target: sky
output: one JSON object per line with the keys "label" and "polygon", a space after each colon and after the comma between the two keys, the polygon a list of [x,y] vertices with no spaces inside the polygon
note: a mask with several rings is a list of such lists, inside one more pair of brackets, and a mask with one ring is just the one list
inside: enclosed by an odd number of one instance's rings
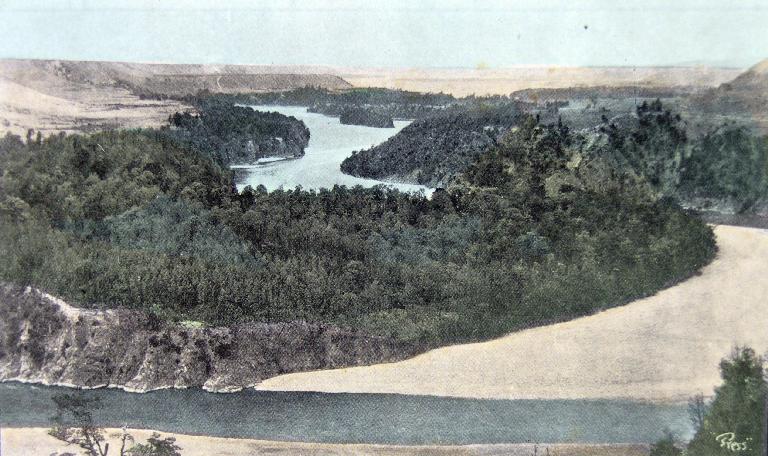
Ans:
{"label": "sky", "polygon": [[39,58],[187,63],[298,64],[356,67],[383,67],[498,68],[528,65],[583,66],[644,66],[699,65],[746,67],[768,57],[768,0],[485,0],[394,0],[369,2],[346,0],[304,1],[292,0],[251,1],[241,0],[196,1],[186,0],[58,0],[0,0],[0,58]]}

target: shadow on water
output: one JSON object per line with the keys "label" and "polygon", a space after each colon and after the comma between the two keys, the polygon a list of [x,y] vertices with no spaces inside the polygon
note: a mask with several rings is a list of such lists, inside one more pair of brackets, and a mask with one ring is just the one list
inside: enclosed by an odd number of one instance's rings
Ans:
{"label": "shadow on water", "polygon": [[[422,444],[516,443],[523,442],[628,443],[645,443],[657,440],[666,428],[683,437],[691,435],[686,405],[657,405],[615,400],[487,400],[376,394],[341,394],[245,391],[234,393],[209,393],[199,389],[165,390],[139,394],[113,389],[85,390],[84,395],[100,397],[104,406],[94,414],[102,426],[126,426],[181,433],[274,440],[342,443]],[[68,388],[38,386],[11,382],[0,384],[0,426],[47,426],[56,409],[50,397],[56,394],[74,392]]]}

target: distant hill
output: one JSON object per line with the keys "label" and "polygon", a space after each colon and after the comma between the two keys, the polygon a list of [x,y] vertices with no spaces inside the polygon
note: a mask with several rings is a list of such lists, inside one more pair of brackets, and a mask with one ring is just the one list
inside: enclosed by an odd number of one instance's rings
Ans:
{"label": "distant hill", "polygon": [[30,128],[46,134],[62,131],[89,131],[110,128],[154,127],[164,124],[171,113],[193,109],[189,105],[165,98],[197,94],[200,90],[214,93],[265,92],[283,91],[308,86],[337,90],[349,88],[350,84],[338,76],[310,71],[323,69],[240,65],[156,64],[84,61],[0,59],[0,135],[5,133],[24,134]]}
{"label": "distant hill", "polygon": [[729,82],[724,83],[713,89],[708,90],[691,98],[689,108],[694,112],[698,112],[711,116],[723,116],[728,120],[749,124],[755,127],[764,133],[768,132],[768,58],[753,66]]}
{"label": "distant hill", "polygon": [[710,88],[731,80],[744,70],[739,69],[696,66],[664,67],[568,67],[546,66],[521,66],[508,68],[482,69],[457,68],[453,69],[426,68],[398,69],[343,68],[329,71],[342,77],[357,87],[382,87],[422,92],[444,92],[456,96],[506,94],[526,89],[588,87],[602,86],[611,87],[636,86],[646,88],[692,87],[701,88]]}
{"label": "distant hill", "polygon": [[208,90],[215,93],[227,93],[287,90],[300,87],[313,86],[331,89],[340,89],[351,88],[350,84],[338,76],[329,74],[297,73],[287,73],[291,68],[272,68],[267,66],[233,65],[169,64],[49,60],[0,60],[0,74],[9,79],[16,81],[47,74],[73,83],[101,86],[114,86],[128,88],[137,93],[154,94],[176,96],[194,94],[201,90]]}

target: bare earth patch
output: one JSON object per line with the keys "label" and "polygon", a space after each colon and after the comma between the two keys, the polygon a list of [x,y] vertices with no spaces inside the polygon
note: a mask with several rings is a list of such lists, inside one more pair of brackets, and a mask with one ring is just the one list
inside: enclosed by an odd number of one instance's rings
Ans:
{"label": "bare earth patch", "polygon": [[87,89],[74,86],[70,92],[53,87],[37,89],[0,77],[0,136],[7,132],[24,136],[29,128],[42,132],[43,136],[60,132],[87,132],[115,128],[158,127],[167,123],[168,116],[178,111],[190,111],[191,107],[176,101],[141,100],[125,89],[109,87],[92,87]]}
{"label": "bare earth patch", "polygon": [[489,342],[457,345],[434,350],[406,361],[362,367],[291,374],[272,378],[257,386],[262,390],[410,394],[499,399],[536,399],[621,398],[661,402],[683,401],[699,392],[709,396],[720,382],[718,364],[736,344],[748,344],[762,354],[768,347],[768,247],[768,230],[718,225],[715,230],[719,251],[717,258],[698,275],[653,296],[590,316],[563,323],[517,332]]}
{"label": "bare earth patch", "polygon": [[[219,456],[268,454],[282,456],[292,455],[313,456],[347,455],[352,456],[378,455],[397,456],[424,455],[444,456],[495,455],[520,456],[533,454],[536,445],[536,454],[555,456],[643,456],[649,453],[648,445],[630,444],[612,444],[608,445],[590,444],[510,444],[447,446],[407,446],[352,444],[330,444],[266,441],[260,440],[219,438],[166,433],[162,433],[163,437],[174,436],[184,456]],[[47,435],[47,428],[5,428],[0,431],[0,447],[4,456],[18,456],[60,454],[68,451],[79,455],[78,448],[67,445]],[[139,441],[143,441],[152,434],[149,430],[130,430],[131,434]],[[119,448],[118,440],[114,439],[109,447]],[[119,429],[110,429],[109,433],[119,432]]]}

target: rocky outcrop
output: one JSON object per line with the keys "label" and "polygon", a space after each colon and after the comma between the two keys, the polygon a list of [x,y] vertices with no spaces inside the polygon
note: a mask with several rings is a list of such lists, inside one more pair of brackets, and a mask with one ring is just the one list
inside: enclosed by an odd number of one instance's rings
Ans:
{"label": "rocky outcrop", "polygon": [[344,109],[340,116],[340,123],[347,125],[358,125],[379,128],[394,128],[394,125],[392,117],[382,114],[380,114],[372,110],[356,107]]}
{"label": "rocky outcrop", "polygon": [[71,307],[61,300],[36,290],[5,285],[0,288],[0,379],[93,388],[112,386],[140,392],[165,388],[201,387],[213,391],[232,391],[255,385],[267,378],[293,372],[361,365],[404,359],[417,353],[416,347],[402,344],[391,339],[376,337],[327,325],[302,322],[278,323],[252,323],[229,327],[210,328],[179,324],[165,324],[142,313],[128,310],[88,310]]}

